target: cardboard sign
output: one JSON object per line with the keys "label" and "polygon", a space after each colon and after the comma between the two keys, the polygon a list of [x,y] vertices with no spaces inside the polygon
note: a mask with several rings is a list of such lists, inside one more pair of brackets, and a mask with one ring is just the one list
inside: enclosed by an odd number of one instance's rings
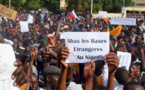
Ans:
{"label": "cardboard sign", "polygon": [[28,19],[28,23],[33,24],[33,16],[30,14],[29,13]]}
{"label": "cardboard sign", "polygon": [[66,10],[66,4],[65,0],[60,0],[60,10],[62,11]]}
{"label": "cardboard sign", "polygon": [[119,62],[119,67],[122,67],[128,70],[129,70],[129,69],[131,62],[131,54],[130,53],[122,52],[119,51],[118,50],[117,55],[120,61]]}
{"label": "cardboard sign", "polygon": [[27,21],[20,21],[20,24],[21,32],[29,32],[28,23]]}
{"label": "cardboard sign", "polygon": [[111,25],[124,25],[135,26],[136,24],[136,19],[134,18],[111,18]]}
{"label": "cardboard sign", "polygon": [[12,46],[8,44],[0,44],[0,78],[1,76],[0,81],[0,90],[20,90],[18,88],[13,86],[14,79],[13,81],[11,78],[11,76],[14,71],[15,71],[16,67],[15,68],[14,63],[16,60],[14,52]]}
{"label": "cardboard sign", "polygon": [[99,11],[99,17],[106,18],[107,18],[107,11]]}
{"label": "cardboard sign", "polygon": [[90,62],[92,60],[104,60],[104,58],[105,54],[106,54],[110,51],[109,42],[110,42],[109,33],[107,32],[66,32],[61,34],[61,38],[65,38],[65,42],[66,48],[67,46],[70,50],[71,54],[70,53],[68,60],[67,58],[66,63],[81,63]]}
{"label": "cardboard sign", "polygon": [[0,15],[9,19],[14,20],[16,18],[17,12],[18,11],[15,11],[6,7],[6,6],[0,4]]}

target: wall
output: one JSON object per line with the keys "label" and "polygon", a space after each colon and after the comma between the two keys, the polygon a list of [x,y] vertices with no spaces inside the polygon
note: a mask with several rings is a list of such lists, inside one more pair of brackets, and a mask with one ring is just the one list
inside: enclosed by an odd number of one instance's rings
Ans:
{"label": "wall", "polygon": [[[108,12],[107,17],[122,17],[122,14],[120,13],[109,13]],[[100,16],[97,14],[93,14],[94,19],[95,18]]]}

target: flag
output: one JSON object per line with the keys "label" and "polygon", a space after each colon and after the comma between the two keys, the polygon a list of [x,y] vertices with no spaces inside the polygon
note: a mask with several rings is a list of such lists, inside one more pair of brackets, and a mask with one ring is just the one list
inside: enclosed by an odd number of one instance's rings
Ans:
{"label": "flag", "polygon": [[110,19],[106,18],[104,18],[104,21],[108,22]]}
{"label": "flag", "polygon": [[77,16],[75,12],[74,13],[74,9],[70,14],[70,19],[72,20],[76,20],[74,19],[78,17]]}
{"label": "flag", "polygon": [[107,32],[110,32],[110,30],[111,29],[107,28]]}
{"label": "flag", "polygon": [[118,27],[111,31],[110,30],[110,35],[116,35],[120,34],[121,30],[122,30],[122,26],[120,24]]}

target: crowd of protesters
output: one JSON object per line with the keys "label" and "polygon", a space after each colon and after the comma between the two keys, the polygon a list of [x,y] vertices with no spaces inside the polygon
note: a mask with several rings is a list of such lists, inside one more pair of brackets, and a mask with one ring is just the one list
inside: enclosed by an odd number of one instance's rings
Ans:
{"label": "crowd of protesters", "polygon": [[[143,33],[145,33],[145,26],[144,19],[136,19],[136,26],[126,26],[124,25],[121,32],[119,36],[114,36],[110,35],[110,53],[106,54],[105,61],[90,61],[92,62],[82,64],[78,63],[66,63],[65,61],[69,56],[70,52],[68,47],[65,47],[65,41],[60,39],[60,33],[65,32],[107,32],[108,27],[110,31],[116,28],[118,25],[111,25],[109,21],[105,22],[103,18],[92,18],[88,11],[84,16],[80,16],[74,20],[71,20],[69,16],[50,14],[45,12],[39,11],[35,14],[31,13],[25,13],[17,16],[15,20],[10,20],[4,17],[0,17],[0,43],[10,44],[13,47],[16,58],[16,62],[13,63],[17,68],[12,75],[12,79],[15,79],[14,86],[20,88],[20,90],[145,90],[145,78],[142,79],[144,74],[145,68],[145,53],[144,38]],[[119,59],[117,56],[117,51],[126,52],[131,53],[131,61],[129,71],[124,68],[123,67],[119,68]],[[21,32],[19,22],[22,21],[27,21],[29,14],[30,14],[34,17],[33,24],[29,24],[29,32]]]}

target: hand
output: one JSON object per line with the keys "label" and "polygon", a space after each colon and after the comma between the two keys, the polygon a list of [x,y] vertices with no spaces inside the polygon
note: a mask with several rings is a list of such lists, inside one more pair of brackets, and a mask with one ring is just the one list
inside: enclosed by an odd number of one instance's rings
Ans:
{"label": "hand", "polygon": [[41,41],[43,42],[40,44],[40,47],[46,48],[47,46],[46,42],[45,41]]}
{"label": "hand", "polygon": [[70,52],[68,47],[62,47],[61,53],[58,59],[62,66],[62,68],[68,68],[68,65],[65,61],[65,59],[68,59]]}
{"label": "hand", "polygon": [[96,62],[92,61],[88,63],[85,63],[84,70],[84,75],[85,79],[90,79],[91,78],[92,79],[94,74],[95,68],[95,63]]}
{"label": "hand", "polygon": [[1,34],[0,35],[0,41],[3,42],[4,42],[4,40]]}
{"label": "hand", "polygon": [[105,59],[105,63],[106,62],[108,66],[109,74],[110,74],[114,73],[117,68],[118,68],[119,64],[119,60],[118,56],[114,53],[108,53]]}
{"label": "hand", "polygon": [[132,78],[134,78],[139,79],[140,77],[140,70],[139,69],[135,69],[131,68],[131,73],[130,74]]}
{"label": "hand", "polygon": [[31,57],[32,61],[31,62],[33,63],[37,55],[38,51],[38,47],[36,46],[34,47],[33,47],[29,50],[32,55]]}
{"label": "hand", "polygon": [[139,52],[142,54],[144,54],[144,47],[141,43],[139,46]]}
{"label": "hand", "polygon": [[43,49],[43,53],[46,55],[47,55],[51,54],[52,50],[48,47],[45,49]]}
{"label": "hand", "polygon": [[[14,83],[14,86],[22,86],[24,84],[29,82],[29,79],[26,73],[25,73],[21,62],[17,61],[14,63],[14,66],[18,67],[17,68],[13,73],[11,78],[14,80],[15,79],[16,79]],[[27,89],[22,89],[25,90]]]}

